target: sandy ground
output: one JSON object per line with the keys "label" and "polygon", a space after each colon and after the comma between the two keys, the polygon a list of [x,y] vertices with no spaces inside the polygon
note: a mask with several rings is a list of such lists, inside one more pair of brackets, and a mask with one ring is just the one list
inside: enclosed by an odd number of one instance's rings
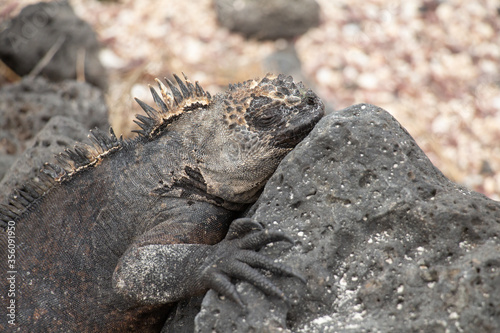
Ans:
{"label": "sandy ground", "polygon": [[[438,168],[451,179],[500,201],[500,1],[486,0],[467,1],[463,0],[434,1],[412,0],[403,1],[375,0],[317,0],[322,9],[322,24],[295,41],[295,46],[302,63],[303,74],[315,87],[318,94],[337,109],[361,102],[371,103],[386,109],[407,128]],[[247,40],[218,26],[212,0],[179,1],[175,0],[156,1],[152,0],[107,2],[88,0],[72,0],[75,11],[95,28],[103,45],[102,60],[111,75],[108,97],[112,123],[117,133],[127,134],[132,129],[134,114],[142,112],[133,100],[133,96],[149,101],[148,85],[156,78],[184,72],[193,80],[197,80],[212,94],[222,90],[228,83],[254,78],[266,73],[261,64],[263,59],[284,45],[284,41],[266,42]],[[0,20],[16,14],[22,7],[35,1],[0,1]]]}

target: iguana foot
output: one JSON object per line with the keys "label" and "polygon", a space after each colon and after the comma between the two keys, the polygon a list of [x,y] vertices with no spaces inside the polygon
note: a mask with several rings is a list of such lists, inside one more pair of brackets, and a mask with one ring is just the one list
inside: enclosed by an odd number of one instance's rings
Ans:
{"label": "iguana foot", "polygon": [[248,282],[259,288],[267,294],[277,296],[289,303],[284,293],[277,287],[264,275],[254,268],[260,268],[271,272],[278,275],[295,277],[306,283],[305,277],[293,271],[290,267],[280,263],[275,262],[269,258],[255,251],[268,244],[273,242],[286,241],[293,244],[293,240],[282,232],[267,230],[262,227],[259,223],[255,222],[248,218],[243,218],[233,221],[225,239],[219,243],[213,246],[215,250],[207,260],[207,264],[203,274],[206,278],[208,282],[208,287],[229,298],[242,307],[245,307],[236,289],[235,285],[231,282],[231,278],[237,278]]}

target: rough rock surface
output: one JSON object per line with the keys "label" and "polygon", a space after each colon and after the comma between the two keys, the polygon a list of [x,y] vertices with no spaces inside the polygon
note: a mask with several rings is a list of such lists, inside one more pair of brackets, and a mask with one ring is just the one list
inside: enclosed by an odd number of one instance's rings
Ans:
{"label": "rough rock surface", "polygon": [[240,33],[247,37],[261,39],[268,39],[291,38],[298,36],[304,33],[309,29],[319,24],[319,6],[315,0],[216,0],[216,10],[218,19],[221,25],[234,32]]}
{"label": "rough rock surface", "polygon": [[107,79],[106,72],[99,60],[98,55],[100,47],[95,33],[89,24],[77,17],[67,1],[55,1],[39,3],[25,7],[20,14],[9,22],[8,27],[0,32],[0,59],[19,75],[24,76],[30,74],[41,61],[43,57],[52,51],[56,51],[50,60],[45,66],[41,66],[38,74],[54,81],[77,78],[77,68],[84,68],[85,80],[102,89],[107,89]]}
{"label": "rough rock surface", "polygon": [[261,197],[248,214],[268,227],[282,230],[296,238],[296,245],[290,248],[280,244],[262,249],[265,253],[281,260],[304,274],[308,280],[307,287],[294,279],[273,277],[289,297],[292,305],[289,309],[281,300],[266,297],[247,283],[239,283],[238,289],[247,305],[247,312],[226,299],[222,301],[212,290],[207,294],[195,322],[197,332],[270,332],[279,330],[297,332],[499,332],[500,325],[500,204],[450,181],[434,167],[412,138],[393,117],[383,110],[374,106],[361,104],[334,113],[324,118],[315,129],[282,163],[268,183]]}
{"label": "rough rock surface", "polygon": [[[42,78],[30,79],[26,78],[15,84],[3,86],[0,91],[0,179],[2,179],[7,169],[24,150],[34,144],[33,138],[47,123],[54,116],[65,116],[81,123],[87,136],[89,129],[97,127],[104,130],[109,128],[107,107],[102,91],[86,83],[71,81],[65,81],[58,83],[52,83]],[[74,125],[67,127],[65,125],[59,128],[65,136],[71,139],[80,139],[80,135],[73,131]],[[47,142],[64,142],[64,144],[55,144],[61,147],[68,142],[60,138],[61,132],[56,130],[57,136],[52,139],[48,138],[46,133],[43,140],[39,140],[45,147]]]}

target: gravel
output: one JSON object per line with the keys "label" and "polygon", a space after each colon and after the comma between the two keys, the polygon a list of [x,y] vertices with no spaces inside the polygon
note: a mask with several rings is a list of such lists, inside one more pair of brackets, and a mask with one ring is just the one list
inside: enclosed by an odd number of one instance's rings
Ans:
{"label": "gravel", "polygon": [[[377,105],[391,112],[406,128],[438,168],[449,178],[500,201],[500,3],[495,0],[404,1],[362,0],[317,0],[322,10],[321,24],[293,42],[302,61],[303,73],[321,96],[336,109],[363,102]],[[288,42],[247,40],[218,26],[212,0],[184,1],[103,1],[73,0],[72,4],[77,14],[93,26],[104,46],[101,59],[110,72],[108,99],[112,123],[118,133],[129,133],[134,115],[141,112],[131,97],[149,99],[147,87],[155,78],[183,72],[213,93],[223,90],[228,83],[256,77],[265,74],[261,61]],[[36,1],[0,1],[0,20],[17,14],[23,6]]]}

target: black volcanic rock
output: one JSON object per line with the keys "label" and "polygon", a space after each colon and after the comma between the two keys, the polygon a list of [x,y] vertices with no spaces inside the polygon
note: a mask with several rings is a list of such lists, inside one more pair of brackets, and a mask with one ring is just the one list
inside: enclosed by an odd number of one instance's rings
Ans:
{"label": "black volcanic rock", "polygon": [[68,1],[55,1],[51,2],[43,2],[27,6],[22,10],[18,16],[5,23],[4,29],[0,29],[0,59],[19,75],[24,76],[30,74],[46,55],[54,54],[48,63],[40,67],[40,71],[35,70],[36,74],[47,78],[52,81],[58,81],[77,78],[77,68],[84,68],[85,81],[105,90],[107,86],[107,77],[106,72],[98,57],[100,46],[94,31],[89,24],[76,16]]}
{"label": "black volcanic rock", "polygon": [[273,332],[281,329],[295,332],[500,332],[500,203],[450,181],[433,165],[404,128],[386,111],[372,105],[360,104],[334,113],[324,118],[301,144],[287,156],[266,186],[262,195],[247,215],[271,228],[280,229],[297,240],[293,247],[278,243],[261,251],[295,268],[307,277],[307,286],[292,278],[271,278],[290,296],[291,308],[281,300],[266,296],[249,284],[239,282],[236,286],[248,308],[242,309],[229,300],[219,298],[215,292],[209,291],[196,318],[196,332]]}

